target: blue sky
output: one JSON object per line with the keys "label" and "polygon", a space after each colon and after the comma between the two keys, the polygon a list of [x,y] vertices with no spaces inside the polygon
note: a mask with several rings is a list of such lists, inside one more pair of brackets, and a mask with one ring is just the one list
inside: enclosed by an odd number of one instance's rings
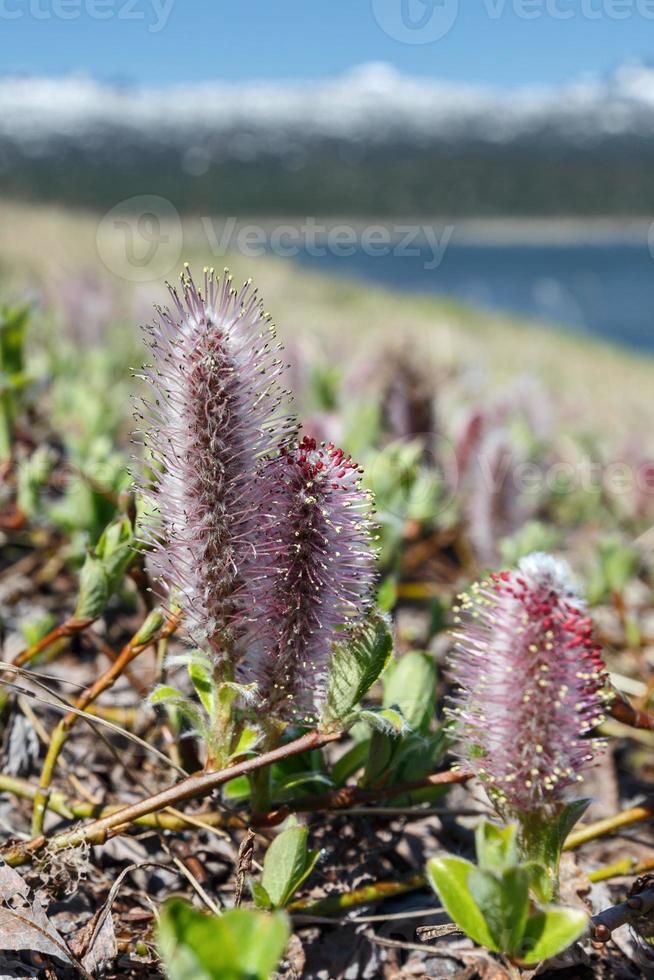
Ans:
{"label": "blue sky", "polygon": [[628,58],[654,59],[654,0],[0,0],[0,73],[61,74],[84,70],[102,79],[159,85],[212,79],[319,78],[335,75],[365,61],[387,61],[405,73],[502,86],[558,82],[589,73],[602,74]]}

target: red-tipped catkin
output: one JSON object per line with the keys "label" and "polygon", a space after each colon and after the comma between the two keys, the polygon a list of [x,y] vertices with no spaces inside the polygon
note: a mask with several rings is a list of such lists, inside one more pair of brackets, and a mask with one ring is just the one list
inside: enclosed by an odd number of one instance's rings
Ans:
{"label": "red-tipped catkin", "polygon": [[264,497],[260,474],[264,457],[286,441],[295,429],[283,408],[285,394],[277,382],[282,366],[275,343],[274,330],[249,282],[237,293],[229,276],[218,278],[206,270],[202,287],[198,287],[187,270],[181,276],[181,292],[169,286],[172,302],[171,309],[158,309],[159,323],[149,328],[154,364],[144,372],[153,392],[148,412],[144,416],[145,440],[160,468],[149,491],[160,518],[160,528],[154,537],[152,562],[155,574],[183,609],[185,625],[194,642],[222,656],[229,656],[252,606],[251,565],[261,559],[260,527]]}
{"label": "red-tipped catkin", "polygon": [[466,764],[485,782],[487,791],[503,815],[522,817],[555,810],[562,805],[566,788],[583,779],[581,773],[593,760],[593,742],[588,737],[602,720],[606,675],[599,646],[593,641],[591,621],[571,582],[567,565],[539,552],[521,560],[517,571],[501,572],[472,587],[455,609],[459,626],[451,664],[451,677],[459,687],[450,713],[456,719],[461,754]]}
{"label": "red-tipped catkin", "polygon": [[320,445],[306,436],[300,444],[282,452],[280,459],[268,467],[265,478],[271,493],[265,530],[269,537],[268,558],[261,563],[254,612],[243,642],[245,679],[257,682],[262,701],[273,714],[296,719],[316,712],[322,700],[331,651],[340,626],[364,615],[370,600],[375,557],[370,544],[370,498],[360,485],[360,471],[357,464],[331,443]]}

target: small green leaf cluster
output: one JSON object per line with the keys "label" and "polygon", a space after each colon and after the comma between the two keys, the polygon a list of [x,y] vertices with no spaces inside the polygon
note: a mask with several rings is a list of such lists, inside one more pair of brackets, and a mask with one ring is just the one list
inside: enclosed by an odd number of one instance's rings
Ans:
{"label": "small green leaf cluster", "polygon": [[151,704],[165,706],[179,731],[183,729],[199,738],[207,749],[209,764],[217,768],[224,766],[234,757],[252,751],[259,740],[261,733],[243,723],[243,719],[237,716],[235,709],[238,700],[246,704],[252,698],[253,686],[236,683],[222,670],[219,675],[215,664],[209,654],[199,649],[194,649],[168,659],[168,666],[185,666],[197,700],[192,699],[178,687],[171,684],[163,684],[154,689],[149,699]]}
{"label": "small green leaf cluster", "polygon": [[136,555],[132,525],[127,517],[120,517],[107,526],[94,549],[88,553],[80,573],[78,598],[74,616],[78,619],[95,619],[102,614],[109,600],[119,587],[126,572]]}
{"label": "small green leaf cluster", "polygon": [[283,912],[270,913],[251,909],[232,909],[219,916],[204,914],[179,899],[170,899],[164,904],[158,925],[158,948],[168,980],[268,980],[278,965],[290,935],[289,921]]}
{"label": "small green leaf cluster", "polygon": [[320,855],[320,851],[308,849],[308,832],[306,827],[299,826],[291,817],[285,830],[274,839],[266,852],[261,882],[251,881],[250,885],[255,903],[260,909],[285,909],[296,892],[312,872]]}
{"label": "small green leaf cluster", "polygon": [[483,821],[476,830],[477,865],[460,857],[448,856],[431,859],[427,866],[428,877],[450,917],[474,941],[492,951],[505,954],[514,962],[525,965],[535,964],[561,953],[584,933],[588,926],[588,916],[581,910],[551,904],[553,873],[551,867],[536,861],[522,860],[517,825],[502,827]]}

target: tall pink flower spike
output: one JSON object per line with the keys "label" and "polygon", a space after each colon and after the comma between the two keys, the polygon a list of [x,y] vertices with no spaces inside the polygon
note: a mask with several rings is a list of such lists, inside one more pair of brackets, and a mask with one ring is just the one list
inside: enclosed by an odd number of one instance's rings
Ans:
{"label": "tall pink flower spike", "polygon": [[360,487],[360,467],[331,443],[319,445],[315,439],[306,437],[297,445],[283,451],[278,462],[270,467],[265,481],[272,487],[267,528],[271,541],[257,581],[256,614],[244,639],[244,666],[247,680],[256,681],[265,703],[277,714],[299,720],[316,712],[324,694],[327,670],[333,644],[339,637],[339,627],[362,617],[371,601],[375,556],[370,546],[371,504],[369,494]]}
{"label": "tall pink flower spike", "polygon": [[470,592],[459,597],[460,605],[455,608],[458,626],[450,673],[458,688],[450,712],[457,725],[461,757],[486,785],[490,797],[503,815],[519,816],[557,811],[563,804],[566,787],[583,780],[582,772],[594,760],[592,732],[603,720],[607,677],[600,650],[592,636],[592,624],[581,599],[573,587],[567,565],[539,552],[521,560],[517,571],[504,571],[472,587]]}
{"label": "tall pink flower spike", "polygon": [[256,293],[247,282],[239,293],[226,273],[222,280],[206,269],[202,289],[197,286],[186,266],[181,278],[181,291],[169,286],[172,308],[158,309],[159,323],[147,328],[155,364],[143,374],[152,389],[152,399],[143,418],[147,444],[158,467],[154,485],[144,487],[160,517],[160,529],[151,535],[153,573],[184,612],[184,624],[192,640],[217,656],[230,657],[254,602],[252,568],[266,557],[261,553],[270,542],[262,541],[259,533],[266,497],[260,475],[263,460],[294,436],[297,428],[285,409],[286,394],[278,380],[283,368],[274,331]]}

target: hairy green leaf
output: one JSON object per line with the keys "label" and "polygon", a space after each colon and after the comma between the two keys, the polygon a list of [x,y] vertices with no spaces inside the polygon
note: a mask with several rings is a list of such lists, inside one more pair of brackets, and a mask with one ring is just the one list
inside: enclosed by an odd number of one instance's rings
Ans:
{"label": "hairy green leaf", "polygon": [[392,637],[386,619],[378,614],[370,617],[361,625],[345,633],[342,641],[335,645],[331,662],[324,722],[329,724],[345,719],[362,699],[387,666],[392,655]]}

